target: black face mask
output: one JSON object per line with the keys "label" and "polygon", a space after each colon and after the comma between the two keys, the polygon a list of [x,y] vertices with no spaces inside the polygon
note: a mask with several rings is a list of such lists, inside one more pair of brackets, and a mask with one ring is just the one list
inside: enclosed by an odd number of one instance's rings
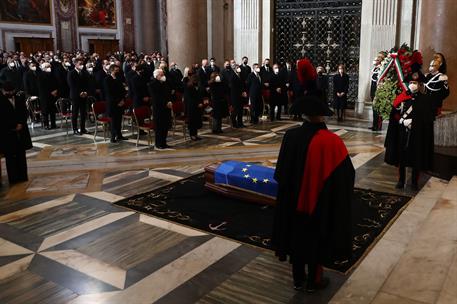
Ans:
{"label": "black face mask", "polygon": [[229,69],[230,67],[230,65],[227,65],[226,64],[225,69]]}
{"label": "black face mask", "polygon": [[248,63],[248,61],[243,61],[243,62],[246,66]]}

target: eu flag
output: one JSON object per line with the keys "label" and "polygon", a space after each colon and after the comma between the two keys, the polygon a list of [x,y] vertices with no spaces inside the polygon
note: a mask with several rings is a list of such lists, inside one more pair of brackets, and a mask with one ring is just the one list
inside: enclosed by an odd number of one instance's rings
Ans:
{"label": "eu flag", "polygon": [[239,188],[258,193],[275,198],[276,198],[278,186],[276,181],[274,179],[274,169],[262,166],[238,161],[225,161],[219,165],[215,172],[215,183],[228,185]]}

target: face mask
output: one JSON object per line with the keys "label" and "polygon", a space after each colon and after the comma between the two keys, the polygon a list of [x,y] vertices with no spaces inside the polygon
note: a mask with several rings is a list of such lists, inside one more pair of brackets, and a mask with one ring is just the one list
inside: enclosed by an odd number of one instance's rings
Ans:
{"label": "face mask", "polygon": [[81,71],[83,68],[83,66],[79,66],[75,67],[77,70]]}
{"label": "face mask", "polygon": [[430,66],[429,68],[429,72],[431,73],[435,73],[436,72],[436,68],[434,66]]}
{"label": "face mask", "polygon": [[409,90],[413,93],[417,92],[418,88],[418,85],[416,83],[412,83],[408,85]]}
{"label": "face mask", "polygon": [[337,71],[341,74],[344,72],[342,71],[344,70],[340,69]]}
{"label": "face mask", "polygon": [[213,66],[216,64],[214,62],[210,62],[210,65]]}
{"label": "face mask", "polygon": [[162,76],[160,79],[161,82],[165,82],[166,80],[166,76]]}
{"label": "face mask", "polygon": [[269,62],[267,62],[266,61],[265,66],[269,67]]}
{"label": "face mask", "polygon": [[88,70],[87,71],[90,73],[94,72],[93,71],[93,68],[91,67],[86,69]]}
{"label": "face mask", "polygon": [[15,66],[14,62],[10,62],[12,63],[9,63],[9,67],[12,68],[16,67]]}
{"label": "face mask", "polygon": [[221,82],[221,80],[220,76],[216,76],[215,79],[216,82]]}
{"label": "face mask", "polygon": [[30,69],[32,71],[36,71],[36,67],[35,66],[31,66]]}
{"label": "face mask", "polygon": [[71,66],[70,62],[66,62],[63,64],[67,67],[70,67]]}
{"label": "face mask", "polygon": [[275,68],[274,71],[275,74],[278,74],[279,73],[279,69],[277,68]]}
{"label": "face mask", "polygon": [[230,65],[227,65],[226,64],[225,69],[229,69],[230,67]]}
{"label": "face mask", "polygon": [[246,60],[242,62],[246,65],[248,64],[248,61]]}
{"label": "face mask", "polygon": [[255,71],[255,72],[260,73],[260,68],[256,68]]}
{"label": "face mask", "polygon": [[241,72],[241,68],[238,67],[236,70],[237,73],[240,73]]}
{"label": "face mask", "polygon": [[105,65],[105,67],[104,67],[106,71],[108,71],[110,66],[111,65]]}
{"label": "face mask", "polygon": [[373,65],[376,65],[374,66],[378,65],[377,61],[375,59],[373,62]]}
{"label": "face mask", "polygon": [[49,67],[47,68],[45,68],[44,71],[48,73],[52,72],[51,71],[51,68]]}

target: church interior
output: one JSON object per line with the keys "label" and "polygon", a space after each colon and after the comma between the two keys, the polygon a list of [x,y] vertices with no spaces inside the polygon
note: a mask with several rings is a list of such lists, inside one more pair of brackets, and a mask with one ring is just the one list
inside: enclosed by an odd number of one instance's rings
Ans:
{"label": "church interior", "polygon": [[[0,3],[0,303],[135,303],[403,303],[408,304],[457,303],[457,52],[457,40],[453,39],[457,6],[453,0],[10,0]],[[318,136],[328,141],[317,147]],[[306,275],[299,279],[297,267]]]}

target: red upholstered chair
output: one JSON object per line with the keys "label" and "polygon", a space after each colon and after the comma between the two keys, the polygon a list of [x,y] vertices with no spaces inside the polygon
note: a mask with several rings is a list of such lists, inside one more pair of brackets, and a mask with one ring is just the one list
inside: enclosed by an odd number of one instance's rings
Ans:
{"label": "red upholstered chair", "polygon": [[173,101],[172,112],[172,119],[173,135],[174,135],[178,123],[182,126],[182,130],[184,138],[186,138],[186,122],[185,111],[185,107],[184,103],[182,99],[179,99],[174,102]]}
{"label": "red upholstered chair", "polygon": [[98,101],[92,104],[92,110],[95,120],[95,125],[94,140],[96,140],[96,137],[99,124],[103,127],[103,131],[104,141],[106,140],[106,135],[108,128],[108,126],[111,122],[111,118],[106,116],[106,111],[107,105],[105,101]]}
{"label": "red upholstered chair", "polygon": [[137,128],[137,141],[136,146],[138,146],[140,134],[140,130],[141,130],[147,133],[148,137],[148,145],[150,146],[152,143],[152,138],[151,134],[155,129],[155,124],[152,120],[152,112],[150,107],[148,106],[140,106],[142,107],[134,108],[133,110],[133,114],[135,122],[135,124]]}
{"label": "red upholstered chair", "polygon": [[72,114],[72,104],[70,99],[66,98],[59,98],[56,102],[56,107],[59,113],[61,121],[61,127],[63,130],[63,124],[65,120],[66,129],[66,133],[68,136],[69,125],[67,120],[71,120]]}

